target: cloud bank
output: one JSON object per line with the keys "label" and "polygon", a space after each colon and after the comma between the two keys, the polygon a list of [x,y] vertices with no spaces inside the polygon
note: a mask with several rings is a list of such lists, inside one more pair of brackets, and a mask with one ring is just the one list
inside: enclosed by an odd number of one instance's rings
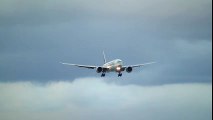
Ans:
{"label": "cloud bank", "polygon": [[65,120],[90,120],[88,119],[97,120],[131,120],[129,119],[139,120],[211,120],[212,116],[212,84],[172,84],[160,86],[153,86],[123,85],[122,86],[115,82],[106,83],[107,79],[87,78],[75,79],[73,82],[54,82],[47,84],[42,84],[26,82],[0,83],[0,118],[4,120],[21,120],[25,119],[30,120],[45,120],[49,119],[56,120],[60,119]]}

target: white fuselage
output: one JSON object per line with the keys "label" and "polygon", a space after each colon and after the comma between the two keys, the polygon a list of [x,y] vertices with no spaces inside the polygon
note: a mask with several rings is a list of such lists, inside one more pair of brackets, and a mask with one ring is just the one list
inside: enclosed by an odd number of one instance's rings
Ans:
{"label": "white fuselage", "polygon": [[112,71],[116,72],[120,72],[123,65],[123,64],[122,60],[118,59],[116,59],[114,60],[106,63],[102,66],[108,68],[108,71],[106,72],[112,72]]}

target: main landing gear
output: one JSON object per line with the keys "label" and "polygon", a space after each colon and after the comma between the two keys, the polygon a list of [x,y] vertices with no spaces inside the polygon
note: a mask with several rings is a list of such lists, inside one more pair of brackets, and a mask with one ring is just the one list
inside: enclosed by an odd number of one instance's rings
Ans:
{"label": "main landing gear", "polygon": [[101,77],[105,77],[105,73],[103,73],[102,72]]}
{"label": "main landing gear", "polygon": [[[105,77],[106,75],[107,74],[103,73],[102,72],[101,77]],[[118,77],[122,77],[122,73],[120,73],[119,72]]]}
{"label": "main landing gear", "polygon": [[120,73],[119,72],[118,77],[122,77],[122,73]]}

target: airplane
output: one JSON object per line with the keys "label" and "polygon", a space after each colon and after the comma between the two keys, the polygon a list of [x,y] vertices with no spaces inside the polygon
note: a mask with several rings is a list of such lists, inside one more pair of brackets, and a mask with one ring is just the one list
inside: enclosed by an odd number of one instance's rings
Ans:
{"label": "airplane", "polygon": [[118,73],[118,77],[122,77],[122,72],[125,71],[128,73],[130,73],[134,70],[132,69],[136,67],[141,67],[147,65],[156,63],[157,62],[152,62],[141,64],[131,65],[123,66],[123,61],[120,59],[116,59],[109,62],[106,61],[105,53],[103,51],[103,55],[104,63],[102,66],[84,65],[76,64],[66,63],[62,63],[61,61],[61,64],[67,65],[80,67],[90,69],[96,69],[97,74],[98,73],[102,73],[101,76],[101,77],[105,77],[106,73],[113,72],[114,72]]}

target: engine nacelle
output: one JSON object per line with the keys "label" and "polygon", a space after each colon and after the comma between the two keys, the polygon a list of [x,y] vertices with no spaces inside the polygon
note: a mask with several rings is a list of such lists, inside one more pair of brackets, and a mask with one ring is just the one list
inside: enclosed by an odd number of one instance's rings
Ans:
{"label": "engine nacelle", "polygon": [[97,73],[101,73],[103,70],[103,68],[102,67],[98,67],[96,70]]}
{"label": "engine nacelle", "polygon": [[133,68],[131,67],[127,67],[126,70],[126,72],[130,73],[131,71],[132,73]]}

